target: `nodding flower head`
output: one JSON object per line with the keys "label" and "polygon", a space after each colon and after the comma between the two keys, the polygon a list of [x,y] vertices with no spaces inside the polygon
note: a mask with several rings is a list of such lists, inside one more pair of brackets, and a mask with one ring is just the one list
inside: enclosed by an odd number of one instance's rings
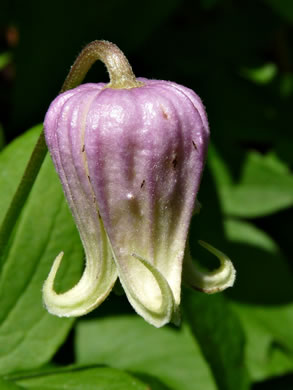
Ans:
{"label": "nodding flower head", "polygon": [[[189,227],[203,170],[209,136],[209,129],[204,107],[200,99],[192,90],[172,82],[135,78],[126,59],[116,46],[104,41],[96,41],[100,51],[98,57],[106,62],[111,78],[110,84],[84,84],[60,94],[52,103],[46,115],[44,126],[46,141],[55,166],[61,180],[64,192],[78,228],[85,252],[86,266],[80,281],[71,290],[57,295],[53,288],[54,279],[62,257],[62,252],[56,259],[44,286],[43,292],[45,305],[50,312],[59,316],[77,316],[85,314],[97,307],[109,294],[118,276],[129,301],[135,310],[150,323],[158,327],[170,321],[178,322],[183,261],[185,257],[189,268],[187,281],[191,286],[210,292],[221,290],[233,284],[235,271],[228,259],[223,258],[220,273],[225,269],[226,274],[216,280],[214,273],[205,274],[196,270],[189,257],[185,255]],[[107,55],[101,56],[101,50],[107,50]]]}

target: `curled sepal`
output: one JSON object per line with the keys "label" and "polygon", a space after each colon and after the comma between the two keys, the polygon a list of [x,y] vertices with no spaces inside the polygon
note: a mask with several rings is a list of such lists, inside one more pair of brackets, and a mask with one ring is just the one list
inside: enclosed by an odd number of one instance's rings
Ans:
{"label": "curled sepal", "polygon": [[[53,109],[47,113],[45,124],[45,134],[50,153],[63,186],[64,192],[76,223],[85,251],[86,263],[84,272],[78,284],[65,293],[57,294],[54,290],[54,280],[62,258],[62,253],[57,257],[43,289],[43,299],[46,307],[51,314],[68,317],[84,315],[99,305],[109,294],[117,278],[117,272],[102,220],[101,220],[88,173],[87,161],[84,149],[84,131],[83,120],[88,111],[91,100],[81,99],[79,92],[84,90],[84,86],[80,86],[74,94],[70,91],[57,97]],[[64,106],[68,99],[73,105]],[[90,92],[90,98],[94,98]]]}
{"label": "curled sepal", "polygon": [[211,294],[219,292],[224,290],[229,287],[232,287],[234,283],[236,275],[235,269],[230,259],[222,252],[218,250],[211,245],[203,241],[199,241],[199,244],[217,257],[220,261],[220,267],[213,271],[205,271],[196,267],[193,263],[188,248],[187,249],[185,254],[183,272],[183,281],[190,287],[206,293]]}
{"label": "curled sepal", "polygon": [[[48,276],[43,286],[43,298],[45,306],[50,313],[62,317],[80,316],[84,315],[91,311],[104,301],[112,289],[117,277],[116,267],[112,260],[113,259],[108,259],[107,264],[102,264],[97,262],[93,255],[87,256],[85,269],[81,278],[77,284],[72,288],[64,293],[58,294],[54,291],[54,281],[62,260],[63,252],[61,252],[56,258]],[[112,256],[109,251],[108,256]]]}
{"label": "curled sepal", "polygon": [[159,270],[142,257],[134,253],[132,253],[122,264],[117,262],[119,278],[130,303],[138,314],[142,316],[145,320],[156,327],[161,327],[171,321],[176,322],[177,318],[176,315],[177,311],[175,307],[174,299],[172,291],[167,281]]}

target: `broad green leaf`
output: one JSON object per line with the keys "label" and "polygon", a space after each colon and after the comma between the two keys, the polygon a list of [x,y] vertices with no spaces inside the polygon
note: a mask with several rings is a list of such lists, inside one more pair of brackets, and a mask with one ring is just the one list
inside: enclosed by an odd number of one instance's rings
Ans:
{"label": "broad green leaf", "polygon": [[186,326],[180,329],[175,329],[168,327],[157,329],[148,324],[142,319],[136,316],[117,316],[94,320],[84,320],[77,323],[76,334],[76,355],[78,363],[85,364],[106,364],[116,368],[126,369],[143,378],[150,376],[157,378],[162,384],[162,389],[175,390],[192,390],[196,389],[215,390],[216,388],[213,378],[200,352],[199,347]]}
{"label": "broad green leaf", "polygon": [[33,128],[7,146],[7,147],[0,152],[0,186],[1,190],[0,195],[0,225],[4,217],[10,203],[11,199],[14,194],[19,183],[34,146],[42,129],[42,125],[38,125]]}
{"label": "broad green leaf", "polygon": [[[270,377],[285,374],[293,371],[293,357],[292,340],[288,340],[283,336],[292,334],[293,312],[293,305],[288,306],[276,307],[274,309],[248,306],[247,305],[235,304],[234,307],[243,325],[247,340],[246,351],[246,360],[250,375],[253,380],[258,381],[266,379]],[[281,335],[278,328],[285,328]]]}
{"label": "broad green leaf", "polygon": [[262,380],[275,375],[279,375],[292,371],[293,367],[293,298],[292,289],[293,281],[292,272],[274,241],[265,233],[249,223],[236,220],[226,220],[225,227],[227,237],[230,241],[230,254],[238,271],[238,279],[234,288],[229,292],[233,300],[233,307],[236,311],[243,325],[247,341],[246,348],[246,359],[249,372],[253,380]]}
{"label": "broad green leaf", "polygon": [[147,386],[127,373],[116,369],[105,367],[70,367],[66,369],[60,369],[43,373],[41,372],[31,376],[30,375],[19,377],[11,378],[12,383],[14,382],[23,389],[36,390],[57,390],[61,389],[80,390],[91,390],[95,389],[102,390],[147,390]]}
{"label": "broad green leaf", "polygon": [[[49,314],[43,307],[41,290],[43,283],[47,276],[55,256],[64,249],[66,259],[58,276],[63,289],[70,286],[75,282],[79,274],[83,252],[76,229],[69,211],[65,202],[61,186],[48,155],[18,221],[0,276],[0,373],[4,374],[18,370],[30,369],[38,366],[49,360],[64,340],[73,323],[73,319],[60,319]],[[35,130],[22,137],[2,152],[0,160],[0,172],[2,172],[2,183],[7,184],[2,189],[0,196],[1,205],[7,207],[8,199],[5,194],[7,189],[9,195],[13,193],[15,186],[14,182],[19,180],[19,174],[24,168],[24,154],[28,155],[27,150],[32,149],[36,134]]]}
{"label": "broad green leaf", "polygon": [[186,292],[183,301],[186,316],[190,324],[193,333],[198,342],[205,357],[210,366],[218,386],[218,390],[249,390],[249,381],[245,365],[244,346],[244,334],[239,320],[232,310],[222,294],[211,295],[211,296],[191,291]]}
{"label": "broad green leaf", "polygon": [[4,380],[3,378],[0,378],[0,389],[3,390],[19,390],[23,389],[23,388],[19,386],[12,382]]}
{"label": "broad green leaf", "polygon": [[293,205],[293,177],[286,166],[282,163],[273,155],[262,156],[256,152],[249,152],[243,162],[243,166],[240,178],[234,183],[227,167],[215,151],[211,151],[210,156],[210,165],[213,171],[218,187],[220,199],[224,212],[228,215],[233,216],[250,218],[263,216],[275,212]]}

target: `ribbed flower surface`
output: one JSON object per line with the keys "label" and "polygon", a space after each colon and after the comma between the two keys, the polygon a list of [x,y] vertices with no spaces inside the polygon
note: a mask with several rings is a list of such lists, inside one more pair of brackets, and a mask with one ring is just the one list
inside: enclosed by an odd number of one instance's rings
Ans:
{"label": "ribbed flower surface", "polygon": [[[180,300],[182,266],[188,231],[203,168],[209,133],[205,111],[199,97],[189,89],[171,82],[139,79],[145,85],[141,87],[128,89],[112,89],[103,84],[84,84],[57,97],[50,106],[44,124],[46,140],[57,171],[61,179],[65,194],[76,222],[85,250],[87,262],[83,277],[78,284],[66,293],[45,299],[46,306],[58,315],[82,315],[98,306],[109,293],[118,275],[130,302],[138,313],[155,326],[161,326],[172,319],[176,313]],[[52,285],[61,258],[46,283]],[[69,310],[67,301],[71,293],[76,298]]]}

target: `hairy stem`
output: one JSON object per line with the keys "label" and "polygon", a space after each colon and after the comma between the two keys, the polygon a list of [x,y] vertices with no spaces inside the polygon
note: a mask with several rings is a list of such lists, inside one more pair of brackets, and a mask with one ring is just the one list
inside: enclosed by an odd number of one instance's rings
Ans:
{"label": "hairy stem", "polygon": [[105,64],[110,78],[110,82],[107,87],[118,89],[122,88],[127,89],[143,86],[141,82],[137,81],[130,65],[127,59],[119,48],[113,43],[106,41],[93,41],[84,48],[74,63],[62,87],[61,92],[74,88],[81,83],[88,71],[95,61],[100,60]]}

